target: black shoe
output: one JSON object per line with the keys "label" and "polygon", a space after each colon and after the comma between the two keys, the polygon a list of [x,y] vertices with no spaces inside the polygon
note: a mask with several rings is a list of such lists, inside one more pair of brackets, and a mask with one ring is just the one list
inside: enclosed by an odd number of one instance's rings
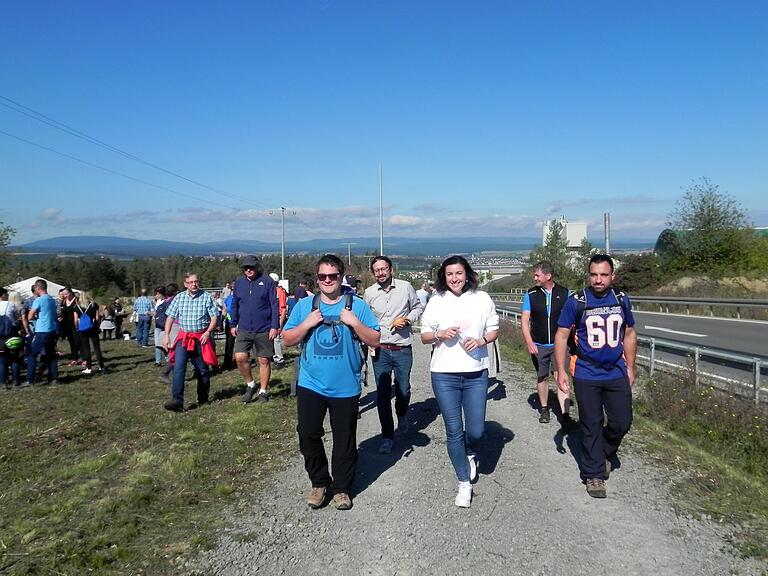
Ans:
{"label": "black shoe", "polygon": [[180,412],[184,411],[183,402],[172,400],[164,403],[164,409],[175,412]]}
{"label": "black shoe", "polygon": [[246,387],[246,391],[241,398],[242,403],[250,403],[254,401],[254,396],[258,393],[258,388],[255,386],[251,387]]}
{"label": "black shoe", "polygon": [[259,391],[259,392],[256,398],[256,402],[259,403],[265,403],[269,401],[269,396],[267,392],[265,391]]}
{"label": "black shoe", "polygon": [[539,419],[539,423],[545,424],[550,422],[550,411],[549,407],[543,407],[541,410]]}

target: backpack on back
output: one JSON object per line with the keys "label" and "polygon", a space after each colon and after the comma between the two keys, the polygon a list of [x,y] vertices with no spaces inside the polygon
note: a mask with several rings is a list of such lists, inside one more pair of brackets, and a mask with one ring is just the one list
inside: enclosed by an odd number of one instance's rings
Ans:
{"label": "backpack on back", "polygon": [[[304,339],[302,349],[302,357],[306,359],[307,344],[319,325],[317,325],[308,331]],[[362,351],[361,343],[356,333],[350,329],[352,336],[354,342],[361,359],[364,359],[365,357]],[[350,293],[343,295],[345,301],[344,308],[351,311],[353,306],[354,295]],[[313,296],[311,311],[319,310],[320,304],[321,294],[319,292]],[[333,325],[337,325],[344,324],[339,321],[324,321],[324,324]]]}
{"label": "backpack on back", "polygon": [[80,315],[78,327],[78,332],[85,332],[89,330],[94,327],[93,321],[88,312],[91,307],[91,303],[84,311],[82,308],[78,307],[80,311]]}
{"label": "backpack on back", "polygon": [[0,316],[0,338],[8,338],[12,335],[13,329],[13,321],[7,316],[8,308],[11,305],[7,302],[4,302],[6,305]]}

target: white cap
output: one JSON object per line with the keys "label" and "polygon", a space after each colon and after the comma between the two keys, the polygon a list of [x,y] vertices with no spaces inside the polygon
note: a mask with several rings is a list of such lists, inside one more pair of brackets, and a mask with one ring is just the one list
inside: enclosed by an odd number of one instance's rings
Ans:
{"label": "white cap", "polygon": [[269,274],[270,278],[276,282],[279,282],[279,276],[275,273],[274,272]]}

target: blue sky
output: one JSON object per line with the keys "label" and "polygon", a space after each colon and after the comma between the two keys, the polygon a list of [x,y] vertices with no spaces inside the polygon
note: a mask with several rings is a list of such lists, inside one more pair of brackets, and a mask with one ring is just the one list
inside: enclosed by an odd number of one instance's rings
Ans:
{"label": "blue sky", "polygon": [[[281,2],[101,1],[4,3],[0,26],[0,220],[17,228],[16,243],[62,235],[102,234],[173,240],[280,239],[280,206],[286,207],[286,238],[378,236],[378,165],[382,164],[386,235],[423,237],[539,236],[541,221],[558,216],[589,223],[591,236],[600,237],[603,211],[611,211],[614,238],[656,238],[685,187],[704,175],[739,200],[755,225],[768,226],[768,117],[768,2],[530,2],[362,1],[332,0]],[[189,180],[184,180],[80,139],[19,113],[19,103],[30,116],[36,112]]]}

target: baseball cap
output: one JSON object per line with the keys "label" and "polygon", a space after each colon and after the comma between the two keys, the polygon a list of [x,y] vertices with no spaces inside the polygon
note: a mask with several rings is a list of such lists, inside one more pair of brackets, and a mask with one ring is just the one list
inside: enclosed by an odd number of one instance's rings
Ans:
{"label": "baseball cap", "polygon": [[269,274],[270,277],[273,281],[278,282],[279,280],[279,276],[275,273],[274,272]]}
{"label": "baseball cap", "polygon": [[240,267],[242,268],[247,267],[253,267],[257,266],[258,262],[258,260],[255,256],[249,255],[243,258],[240,263]]}

